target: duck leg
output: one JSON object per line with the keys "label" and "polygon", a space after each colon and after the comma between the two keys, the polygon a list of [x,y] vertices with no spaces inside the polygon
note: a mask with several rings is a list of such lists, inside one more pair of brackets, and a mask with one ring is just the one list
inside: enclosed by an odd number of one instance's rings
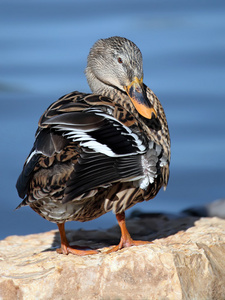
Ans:
{"label": "duck leg", "polygon": [[121,236],[120,243],[116,246],[115,246],[106,252],[106,253],[110,253],[115,252],[121,249],[126,247],[142,245],[147,244],[152,242],[146,241],[136,241],[132,239],[127,229],[125,221],[125,214],[124,212],[122,213],[116,214],[116,217],[121,230]]}
{"label": "duck leg", "polygon": [[94,250],[84,250],[76,249],[69,245],[68,240],[67,241],[65,230],[64,223],[57,223],[61,239],[61,248],[59,248],[55,251],[60,254],[68,255],[69,253],[82,256],[87,255],[95,254],[99,253],[98,251]]}

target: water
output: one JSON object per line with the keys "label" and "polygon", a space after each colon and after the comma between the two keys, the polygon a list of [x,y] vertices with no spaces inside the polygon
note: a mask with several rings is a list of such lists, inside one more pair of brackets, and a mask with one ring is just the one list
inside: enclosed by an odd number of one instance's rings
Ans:
{"label": "water", "polygon": [[[137,205],[126,213],[134,210],[177,212],[190,206],[200,205],[225,196],[224,182],[225,174],[225,119],[225,83],[225,57],[225,2],[221,0],[187,1],[172,0],[168,1],[129,1],[129,5],[125,2],[115,0],[106,2],[86,0],[81,3],[71,0],[62,1],[52,0],[33,1],[11,0],[1,0],[0,7],[0,132],[1,136],[0,159],[1,192],[0,197],[1,204],[0,217],[0,238],[10,235],[35,233],[55,229],[56,225],[44,220],[29,208],[13,211],[20,201],[15,188],[15,183],[33,143],[38,120],[48,105],[62,95],[74,90],[90,92],[84,74],[86,58],[90,48],[97,39],[117,35],[124,36],[135,42],[141,50],[144,58],[144,82],[154,90],[164,106],[169,124],[172,142],[171,176],[166,192],[161,191],[154,200]],[[85,223],[69,222],[66,228],[105,228],[116,224],[115,216],[109,213],[97,220]]]}

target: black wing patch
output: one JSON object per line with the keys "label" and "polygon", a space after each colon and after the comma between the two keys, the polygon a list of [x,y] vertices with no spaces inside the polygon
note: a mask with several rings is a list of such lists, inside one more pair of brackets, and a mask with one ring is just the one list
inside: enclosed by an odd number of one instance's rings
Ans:
{"label": "black wing patch", "polygon": [[[20,198],[24,198],[26,196],[30,179],[31,179],[32,173],[36,164],[37,164],[40,156],[40,154],[36,155],[33,155],[28,164],[25,163],[25,164],[21,173],[17,180],[16,187]],[[34,151],[35,151],[35,148],[33,147],[30,154]]]}
{"label": "black wing patch", "polygon": [[143,175],[140,161],[141,159],[140,155],[123,157],[109,157],[105,155],[97,153],[89,152],[83,152],[80,156],[71,177],[67,184],[65,191],[65,195],[63,201],[65,203],[70,201],[88,191],[97,187],[114,182],[120,180],[132,180],[139,177]]}
{"label": "black wing patch", "polygon": [[60,152],[69,142],[68,140],[63,137],[58,133],[53,132],[50,127],[46,129],[41,129],[37,131],[36,138],[34,145],[25,163],[22,171],[17,181],[16,186],[18,193],[21,198],[24,198],[27,193],[29,182],[32,176],[33,171],[39,160],[42,155],[50,157],[56,153]]}
{"label": "black wing patch", "polygon": [[102,113],[98,115],[92,112],[85,113],[83,112],[72,112],[70,113],[62,114],[45,121],[42,125],[50,125],[57,131],[61,131],[63,136],[76,142],[79,142],[81,147],[86,147],[93,150],[97,153],[101,153],[111,157],[123,155],[142,153],[146,150],[146,148],[136,134],[134,133],[127,127],[114,118],[106,115]]}

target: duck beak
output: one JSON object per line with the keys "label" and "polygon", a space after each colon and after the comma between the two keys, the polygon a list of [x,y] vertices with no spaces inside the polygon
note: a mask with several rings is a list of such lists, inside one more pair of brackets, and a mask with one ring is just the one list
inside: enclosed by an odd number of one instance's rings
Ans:
{"label": "duck beak", "polygon": [[133,81],[130,84],[130,85],[124,87],[125,90],[132,102],[138,112],[144,117],[150,119],[154,116],[157,117],[157,114],[155,110],[150,102],[145,95],[143,85],[143,78],[139,79],[135,76]]}

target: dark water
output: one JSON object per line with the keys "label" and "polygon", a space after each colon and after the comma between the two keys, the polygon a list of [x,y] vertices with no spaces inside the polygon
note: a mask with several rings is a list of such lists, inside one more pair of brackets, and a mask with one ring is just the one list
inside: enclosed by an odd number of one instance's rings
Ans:
{"label": "dark water", "polygon": [[[137,205],[127,213],[134,209],[153,211],[177,212],[190,206],[200,205],[225,196],[225,10],[224,0],[184,1],[152,1],[124,1],[85,1],[81,3],[73,0],[60,1],[54,0],[37,1],[1,0],[0,7],[0,122],[1,145],[0,150],[1,202],[0,217],[0,239],[8,235],[33,233],[55,229],[56,225],[44,220],[28,208],[13,211],[20,201],[15,188],[15,183],[33,143],[38,120],[48,105],[62,95],[74,90],[90,92],[83,72],[86,65],[86,58],[90,48],[97,39],[117,35],[124,36],[135,42],[142,51],[144,60],[144,82],[157,94],[165,109],[171,133],[172,145],[171,176],[166,192],[161,191],[154,200]],[[115,217],[110,213],[94,221],[85,223],[69,222],[66,228],[105,228],[115,224]]]}

